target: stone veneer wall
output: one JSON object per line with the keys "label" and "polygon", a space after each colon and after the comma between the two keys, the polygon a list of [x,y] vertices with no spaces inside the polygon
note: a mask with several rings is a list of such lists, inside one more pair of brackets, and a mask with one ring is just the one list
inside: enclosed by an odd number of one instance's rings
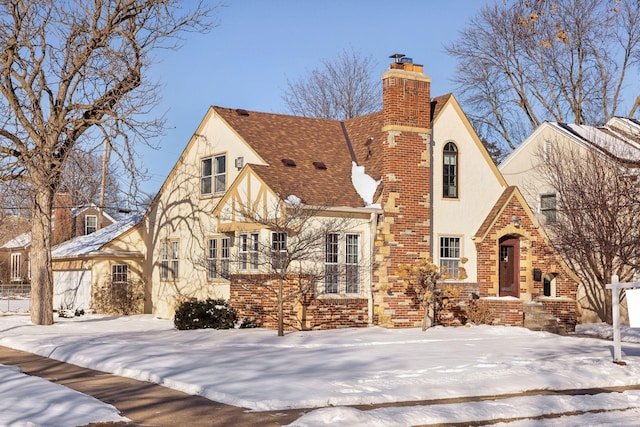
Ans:
{"label": "stone veneer wall", "polygon": [[577,321],[577,305],[575,300],[568,298],[557,298],[541,297],[536,300],[543,305],[543,309],[557,318],[560,325],[564,327],[567,332],[574,332]]}

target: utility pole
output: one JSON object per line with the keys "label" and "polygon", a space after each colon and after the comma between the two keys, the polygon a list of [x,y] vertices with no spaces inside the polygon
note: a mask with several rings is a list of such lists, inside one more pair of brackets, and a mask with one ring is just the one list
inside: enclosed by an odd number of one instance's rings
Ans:
{"label": "utility pole", "polygon": [[105,194],[106,176],[108,164],[110,153],[110,146],[109,142],[106,137],[104,140],[103,154],[102,171],[101,179],[100,196],[98,211],[99,213],[97,221],[97,228],[98,230],[102,228],[103,214],[105,200]]}

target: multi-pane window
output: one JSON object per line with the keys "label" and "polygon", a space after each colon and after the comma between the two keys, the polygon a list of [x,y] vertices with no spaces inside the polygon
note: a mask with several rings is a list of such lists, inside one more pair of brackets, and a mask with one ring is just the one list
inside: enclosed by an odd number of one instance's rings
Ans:
{"label": "multi-pane window", "polygon": [[218,277],[217,271],[218,251],[218,240],[214,238],[209,238],[207,248],[207,279],[210,280],[214,279]]}
{"label": "multi-pane window", "polygon": [[217,156],[201,159],[201,195],[209,195],[213,193],[216,194],[224,193],[226,189],[226,155],[221,155]]}
{"label": "multi-pane window", "polygon": [[220,239],[220,276],[224,278],[228,278],[229,276],[230,248],[230,238],[226,237]]}
{"label": "multi-pane window", "polygon": [[97,229],[97,216],[95,215],[86,215],[85,218],[85,235],[87,235],[93,233],[98,230]]}
{"label": "multi-pane window", "polygon": [[456,144],[449,142],[444,146],[443,153],[443,197],[448,198],[458,198],[458,154]]}
{"label": "multi-pane window", "polygon": [[325,293],[334,294],[339,293],[340,275],[339,250],[339,233],[331,233],[326,235],[325,242]]}
{"label": "multi-pane window", "polygon": [[249,242],[248,241],[248,234],[242,234],[239,236],[238,259],[238,269],[242,271],[247,270]]}
{"label": "multi-pane window", "polygon": [[249,260],[251,269],[258,269],[259,265],[259,234],[257,233],[250,234],[249,248],[249,252],[250,258]]}
{"label": "multi-pane window", "polygon": [[222,238],[209,238],[207,246],[207,279],[212,280],[218,278],[229,278],[229,272],[230,244],[230,238],[226,237]]}
{"label": "multi-pane window", "polygon": [[112,267],[112,283],[116,284],[123,283],[128,283],[128,266],[125,264],[113,264]]}
{"label": "multi-pane window", "polygon": [[328,294],[338,294],[342,293],[351,294],[357,294],[360,292],[361,244],[361,235],[350,233],[344,235],[342,239],[340,233],[329,233],[325,239],[325,267],[324,292]]}
{"label": "multi-pane window", "polygon": [[252,233],[250,234],[241,234],[239,237],[239,261],[238,265],[239,269],[243,271],[249,269],[256,270],[259,266],[259,233]]}
{"label": "multi-pane window", "polygon": [[441,270],[446,270],[449,279],[459,279],[460,254],[460,237],[440,237],[440,266]]}
{"label": "multi-pane window", "polygon": [[542,215],[546,218],[546,223],[557,221],[557,203],[556,194],[547,194],[545,195],[540,195],[540,211]]}
{"label": "multi-pane window", "polygon": [[168,279],[169,263],[169,259],[168,242],[164,240],[161,244],[160,267],[160,275],[161,279],[166,280]]}
{"label": "multi-pane window", "polygon": [[287,259],[287,237],[286,233],[282,232],[271,232],[271,256],[272,260],[271,263],[274,270],[279,270],[286,267]]}
{"label": "multi-pane window", "polygon": [[171,279],[174,280],[178,279],[179,275],[179,241],[171,241],[171,269],[170,267],[171,275]]}
{"label": "multi-pane window", "polygon": [[22,277],[21,276],[21,270],[22,258],[20,253],[15,253],[11,254],[11,269],[10,274],[12,282],[13,281],[20,281]]}
{"label": "multi-pane window", "polygon": [[359,271],[360,267],[360,259],[359,255],[360,249],[360,235],[356,234],[347,234],[345,237],[345,281],[346,293],[359,293],[360,287]]}

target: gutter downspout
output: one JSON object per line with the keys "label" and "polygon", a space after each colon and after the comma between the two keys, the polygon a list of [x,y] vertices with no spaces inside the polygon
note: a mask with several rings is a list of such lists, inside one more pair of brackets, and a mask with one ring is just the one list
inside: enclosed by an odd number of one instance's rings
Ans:
{"label": "gutter downspout", "polygon": [[429,244],[431,260],[435,260],[434,255],[434,208],[433,204],[434,198],[433,192],[434,188],[433,184],[434,182],[434,156],[433,158],[434,151],[433,122],[431,125],[431,131],[429,135],[429,147],[430,177],[429,202],[430,206],[429,217],[430,229]]}

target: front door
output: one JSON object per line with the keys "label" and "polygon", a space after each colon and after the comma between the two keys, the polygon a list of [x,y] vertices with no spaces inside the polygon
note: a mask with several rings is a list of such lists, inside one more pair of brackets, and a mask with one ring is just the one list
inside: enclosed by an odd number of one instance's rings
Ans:
{"label": "front door", "polygon": [[511,238],[500,243],[499,250],[500,261],[499,262],[499,296],[511,296],[518,297],[518,269],[519,245],[518,239]]}

